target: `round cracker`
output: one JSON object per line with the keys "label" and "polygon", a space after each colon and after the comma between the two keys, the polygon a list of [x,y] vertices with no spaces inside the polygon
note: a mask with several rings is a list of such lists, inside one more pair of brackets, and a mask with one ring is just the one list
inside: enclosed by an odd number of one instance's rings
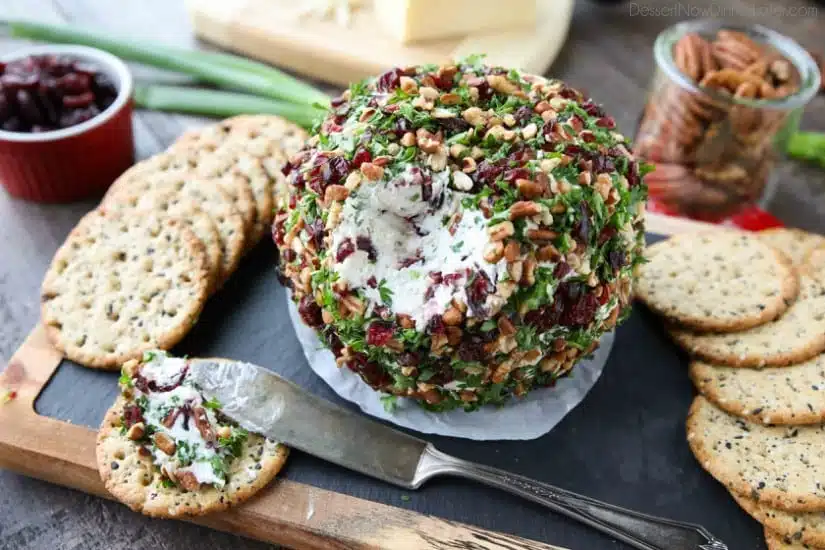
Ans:
{"label": "round cracker", "polygon": [[785,537],[783,537],[765,528],[764,534],[767,548],[769,550],[817,550],[817,547],[813,547],[802,543],[797,542],[792,539]]}
{"label": "round cracker", "polygon": [[204,245],[207,257],[207,264],[209,275],[209,293],[215,290],[222,276],[223,254],[222,250],[223,246],[221,238],[215,223],[211,217],[199,207],[195,201],[179,193],[173,189],[156,189],[152,192],[146,193],[135,193],[128,190],[113,196],[112,200],[107,201],[106,206],[107,211],[122,213],[129,215],[137,211],[141,215],[147,212],[154,213],[183,221],[195,234]]}
{"label": "round cracker", "polygon": [[[272,115],[240,115],[206,127],[190,131],[179,138],[170,150],[178,148],[195,148],[213,152],[214,154],[239,155],[239,169],[250,178],[258,207],[258,223],[252,233],[260,237],[266,233],[273,218],[275,196],[285,188],[285,178],[281,172],[289,158],[301,149],[308,136],[303,129],[280,117]],[[259,166],[263,168],[266,177],[261,177],[255,165],[247,160],[249,155],[259,161]]]}
{"label": "round cracker", "polygon": [[[107,490],[118,500],[134,510],[153,517],[174,518],[185,516],[197,516],[223,510],[246,501],[268,484],[282,468],[288,455],[288,449],[284,446],[266,439],[259,435],[250,433],[243,447],[242,456],[232,462],[229,471],[229,480],[225,487],[205,486],[194,492],[189,492],[175,486],[164,487],[159,469],[154,467],[151,456],[142,456],[138,445],[120,431],[123,409],[127,402],[122,396],[118,396],[113,406],[107,412],[97,435],[96,455],[99,472]],[[254,477],[250,477],[250,471],[257,472]]]}
{"label": "round cracker", "polygon": [[85,366],[104,369],[117,369],[124,361],[141,356],[146,349],[170,349],[187,334],[197,319],[207,298],[208,278],[204,247],[191,230],[177,220],[151,215],[137,216],[119,215],[99,209],[88,213],[72,231],[54,257],[43,281],[41,293],[41,318],[52,344],[68,358]]}
{"label": "round cracker", "polygon": [[737,333],[696,333],[680,328],[672,328],[670,332],[675,341],[690,353],[713,363],[737,367],[783,366],[808,360],[825,351],[825,286],[803,272],[800,278],[800,295],[783,316],[772,322]]}
{"label": "round cracker", "polygon": [[636,287],[637,296],[652,310],[681,324],[698,330],[739,331],[771,321],[784,313],[798,293],[797,275],[780,253],[748,233],[720,230],[678,235],[649,247],[646,252],[649,262],[638,267],[639,278]]}
{"label": "round cracker", "polygon": [[825,466],[825,455],[821,452],[825,441],[825,427],[821,425],[811,426],[762,426],[733,416],[719,409],[702,396],[697,396],[691,406],[687,421],[687,437],[690,448],[703,468],[731,491],[751,498],[769,507],[798,512],[825,511],[825,486],[821,482]]}
{"label": "round cracker", "polygon": [[803,268],[820,281],[825,283],[825,244],[814,248],[809,251],[804,258],[803,263]]}
{"label": "round cracker", "polygon": [[112,185],[104,198],[105,201],[110,195],[119,193],[126,188],[142,188],[147,177],[168,173],[174,173],[181,177],[185,176],[198,181],[205,185],[219,185],[229,195],[236,210],[243,217],[245,234],[247,238],[251,235],[257,219],[257,211],[251,184],[248,178],[239,172],[236,166],[236,157],[231,155],[213,155],[210,151],[194,148],[178,148],[161,153],[136,164],[119,177]]}
{"label": "round cracker", "polygon": [[221,239],[222,265],[218,287],[225,282],[237,268],[246,246],[246,235],[247,227],[242,217],[235,208],[236,203],[227,193],[223,187],[193,178],[189,173],[180,171],[171,171],[144,175],[143,179],[134,179],[131,184],[106,194],[103,204],[122,201],[119,196],[122,192],[127,198],[136,195],[171,191],[194,202],[211,217],[217,228]]}
{"label": "round cracker", "polygon": [[805,258],[812,249],[825,244],[825,237],[798,229],[790,228],[772,228],[754,233],[758,238],[767,244],[783,252],[789,257],[793,264],[798,266],[803,264]]}
{"label": "round cracker", "polygon": [[701,393],[718,407],[731,414],[765,425],[798,425],[822,423],[825,419],[825,355],[820,354],[809,361],[786,367],[755,369],[721,366],[699,361],[692,361],[689,371],[691,379]]}
{"label": "round cracker", "polygon": [[[825,513],[793,513],[766,507],[749,498],[731,493],[737,504],[757,521],[765,527],[766,532],[774,536],[777,541],[788,544],[792,541],[799,546],[795,548],[821,548],[825,547]],[[779,546],[776,548],[794,548],[793,546]]]}

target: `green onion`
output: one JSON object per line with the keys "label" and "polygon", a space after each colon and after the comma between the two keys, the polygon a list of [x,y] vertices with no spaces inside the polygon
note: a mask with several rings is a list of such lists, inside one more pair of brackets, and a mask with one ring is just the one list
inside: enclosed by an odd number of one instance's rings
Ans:
{"label": "green onion", "polygon": [[184,49],[131,40],[122,40],[100,33],[68,27],[21,21],[6,21],[11,36],[50,42],[84,45],[104,50],[123,59],[141,63],[159,68],[183,73],[222,87],[233,88],[257,95],[290,101],[298,104],[311,105],[315,103],[326,105],[330,102],[327,95],[313,87],[281,71],[261,63],[222,53],[192,51]]}
{"label": "green onion", "polygon": [[787,151],[788,155],[794,158],[816,163],[825,168],[825,133],[805,132],[797,132],[791,136],[788,144]]}
{"label": "green onion", "polygon": [[139,85],[135,85],[134,98],[136,106],[147,109],[210,116],[222,118],[242,114],[271,114],[281,116],[305,128],[311,128],[316,119],[323,115],[323,111],[312,107],[232,92],[163,85]]}

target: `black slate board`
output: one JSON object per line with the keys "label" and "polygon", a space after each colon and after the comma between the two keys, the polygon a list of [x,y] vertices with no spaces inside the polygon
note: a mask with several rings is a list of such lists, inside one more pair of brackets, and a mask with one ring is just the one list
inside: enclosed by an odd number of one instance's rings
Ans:
{"label": "black slate board", "polygon": [[[700,468],[685,442],[685,417],[693,395],[685,358],[666,337],[658,320],[638,305],[632,316],[619,330],[605,371],[585,400],[550,433],[534,441],[480,442],[418,434],[450,454],[539,479],[605,501],[652,514],[702,524],[734,550],[765,550],[761,528],[740,510],[722,487]],[[464,480],[437,479],[415,492],[405,491],[294,451],[283,474],[289,479],[326,489],[578,550],[621,550],[628,546],[517,498]],[[211,299],[196,328],[174,352],[196,356],[225,356],[266,366],[320,396],[353,409],[358,408],[341,399],[308,367],[287,315],[286,294],[274,276],[272,244],[264,243],[245,260],[240,270],[220,293]],[[96,428],[117,392],[116,374],[89,370],[65,360],[35,403],[40,414]],[[649,236],[651,243],[661,237]]]}

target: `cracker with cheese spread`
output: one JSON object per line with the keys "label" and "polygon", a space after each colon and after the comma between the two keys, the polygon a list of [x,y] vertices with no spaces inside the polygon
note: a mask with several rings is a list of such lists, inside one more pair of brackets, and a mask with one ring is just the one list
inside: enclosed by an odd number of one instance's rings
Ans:
{"label": "cracker with cheese spread", "polygon": [[288,450],[285,446],[243,429],[222,415],[219,403],[205,398],[189,378],[189,360],[173,357],[159,350],[145,353],[142,361],[130,361],[123,366],[120,382],[121,394],[106,414],[98,434],[96,449],[98,468],[107,490],[116,498],[134,510],[151,516],[171,518],[215,512],[245,501],[264,487],[275,477],[285,462]]}

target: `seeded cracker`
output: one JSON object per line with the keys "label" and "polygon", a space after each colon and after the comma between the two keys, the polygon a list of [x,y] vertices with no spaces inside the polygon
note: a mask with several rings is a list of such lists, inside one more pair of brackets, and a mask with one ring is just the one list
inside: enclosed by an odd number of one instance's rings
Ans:
{"label": "seeded cracker", "polygon": [[[825,513],[792,513],[766,507],[757,503],[751,499],[731,493],[734,499],[740,507],[765,527],[766,535],[771,534],[775,540],[773,544],[778,544],[784,541],[794,541],[798,546],[774,546],[778,548],[825,548]],[[769,539],[769,548],[771,548]]]}
{"label": "seeded cracker", "polygon": [[[253,189],[258,211],[258,223],[253,231],[253,236],[261,236],[268,231],[273,217],[273,208],[276,196],[285,194],[285,180],[282,170],[288,159],[302,147],[308,136],[304,130],[280,117],[268,115],[242,115],[225,120],[217,124],[188,132],[178,139],[171,149],[186,148],[196,148],[230,157],[237,156],[239,169],[248,176]],[[258,168],[263,167],[263,174]],[[250,163],[249,158],[256,159]],[[256,237],[252,242],[258,242]]]}
{"label": "seeded cracker", "polygon": [[757,369],[730,367],[715,365],[700,361],[693,361],[690,366],[690,376],[699,391],[718,407],[733,415],[745,418],[755,423],[790,425],[817,424],[825,421],[825,355],[819,355],[809,361],[785,367]]}
{"label": "seeded cracker", "polygon": [[751,235],[734,231],[720,230],[679,235],[648,247],[646,255],[650,262],[640,266],[637,296],[652,310],[683,325],[699,330],[732,332],[739,331],[766,323],[780,316],[796,298],[799,287],[796,274],[783,255]]}
{"label": "seeded cracker", "polygon": [[192,231],[176,220],[163,219],[156,216],[120,216],[99,209],[86,215],[72,231],[55,255],[43,281],[41,293],[41,311],[42,321],[54,346],[70,359],[89,367],[111,369],[151,348],[169,349],[184,337],[196,321],[207,297],[208,281],[205,249]]}
{"label": "seeded cracker", "polygon": [[257,214],[254,196],[249,178],[238,169],[235,155],[213,154],[209,151],[193,148],[187,149],[181,148],[164,152],[137,163],[118,178],[107,193],[105,200],[111,195],[130,187],[141,187],[148,176],[153,177],[160,174],[174,173],[179,177],[196,180],[204,185],[213,186],[217,185],[231,197],[233,206],[243,219],[246,239],[250,237],[257,219]]}
{"label": "seeded cracker", "polygon": [[790,258],[794,265],[799,266],[803,264],[805,258],[811,250],[819,246],[825,245],[825,238],[821,235],[816,234],[797,229],[787,228],[773,228],[756,233],[756,236],[765,243],[783,252]]}
{"label": "seeded cracker", "polygon": [[687,436],[690,447],[702,467],[731,491],[770,507],[796,512],[816,512],[825,510],[825,454],[821,451],[825,445],[825,427],[821,425],[796,427],[771,427],[755,424],[732,416],[715,407],[704,397],[698,396],[692,404],[687,421]]}
{"label": "seeded cracker", "polygon": [[223,254],[222,250],[223,246],[216,224],[210,216],[198,206],[197,202],[171,188],[167,188],[148,193],[131,193],[127,190],[115,196],[113,200],[107,202],[107,210],[125,215],[144,215],[148,213],[156,213],[162,216],[181,220],[190,228],[204,245],[207,256],[207,264],[209,275],[209,284],[210,292],[215,289],[222,275]]}
{"label": "seeded cracker", "polygon": [[737,367],[783,366],[808,360],[825,350],[825,286],[803,273],[800,279],[801,283],[800,297],[782,317],[770,323],[740,332],[719,334],[708,333],[700,334],[677,328],[671,329],[671,335],[678,344],[691,353],[711,362]]}
{"label": "seeded cracker", "polygon": [[96,452],[99,472],[106,487],[116,498],[134,510],[151,516],[171,518],[208,514],[244,502],[268,484],[282,468],[288,453],[286,447],[256,434],[248,433],[220,415],[219,403],[205,400],[186,377],[186,360],[173,358],[159,352],[147,354],[141,365],[136,362],[126,363],[121,379],[122,392],[106,415],[98,433]]}
{"label": "seeded cracker", "polygon": [[[222,246],[222,264],[220,286],[237,268],[246,245],[246,234],[247,228],[241,215],[235,207],[235,203],[223,187],[198,180],[192,177],[188,173],[171,171],[152,174],[146,174],[142,179],[134,178],[129,185],[117,190],[110,190],[104,199],[104,205],[114,202],[128,202],[134,195],[146,195],[157,193],[174,192],[197,203],[212,219],[216,226],[220,235]],[[119,198],[121,193],[125,193],[125,198]]]}
{"label": "seeded cracker", "polygon": [[805,257],[803,264],[806,270],[819,280],[825,284],[825,245],[821,245],[811,250]]}
{"label": "seeded cracker", "polygon": [[766,528],[765,531],[765,537],[768,550],[817,550],[817,548],[793,541],[793,539],[784,538],[770,531]]}

